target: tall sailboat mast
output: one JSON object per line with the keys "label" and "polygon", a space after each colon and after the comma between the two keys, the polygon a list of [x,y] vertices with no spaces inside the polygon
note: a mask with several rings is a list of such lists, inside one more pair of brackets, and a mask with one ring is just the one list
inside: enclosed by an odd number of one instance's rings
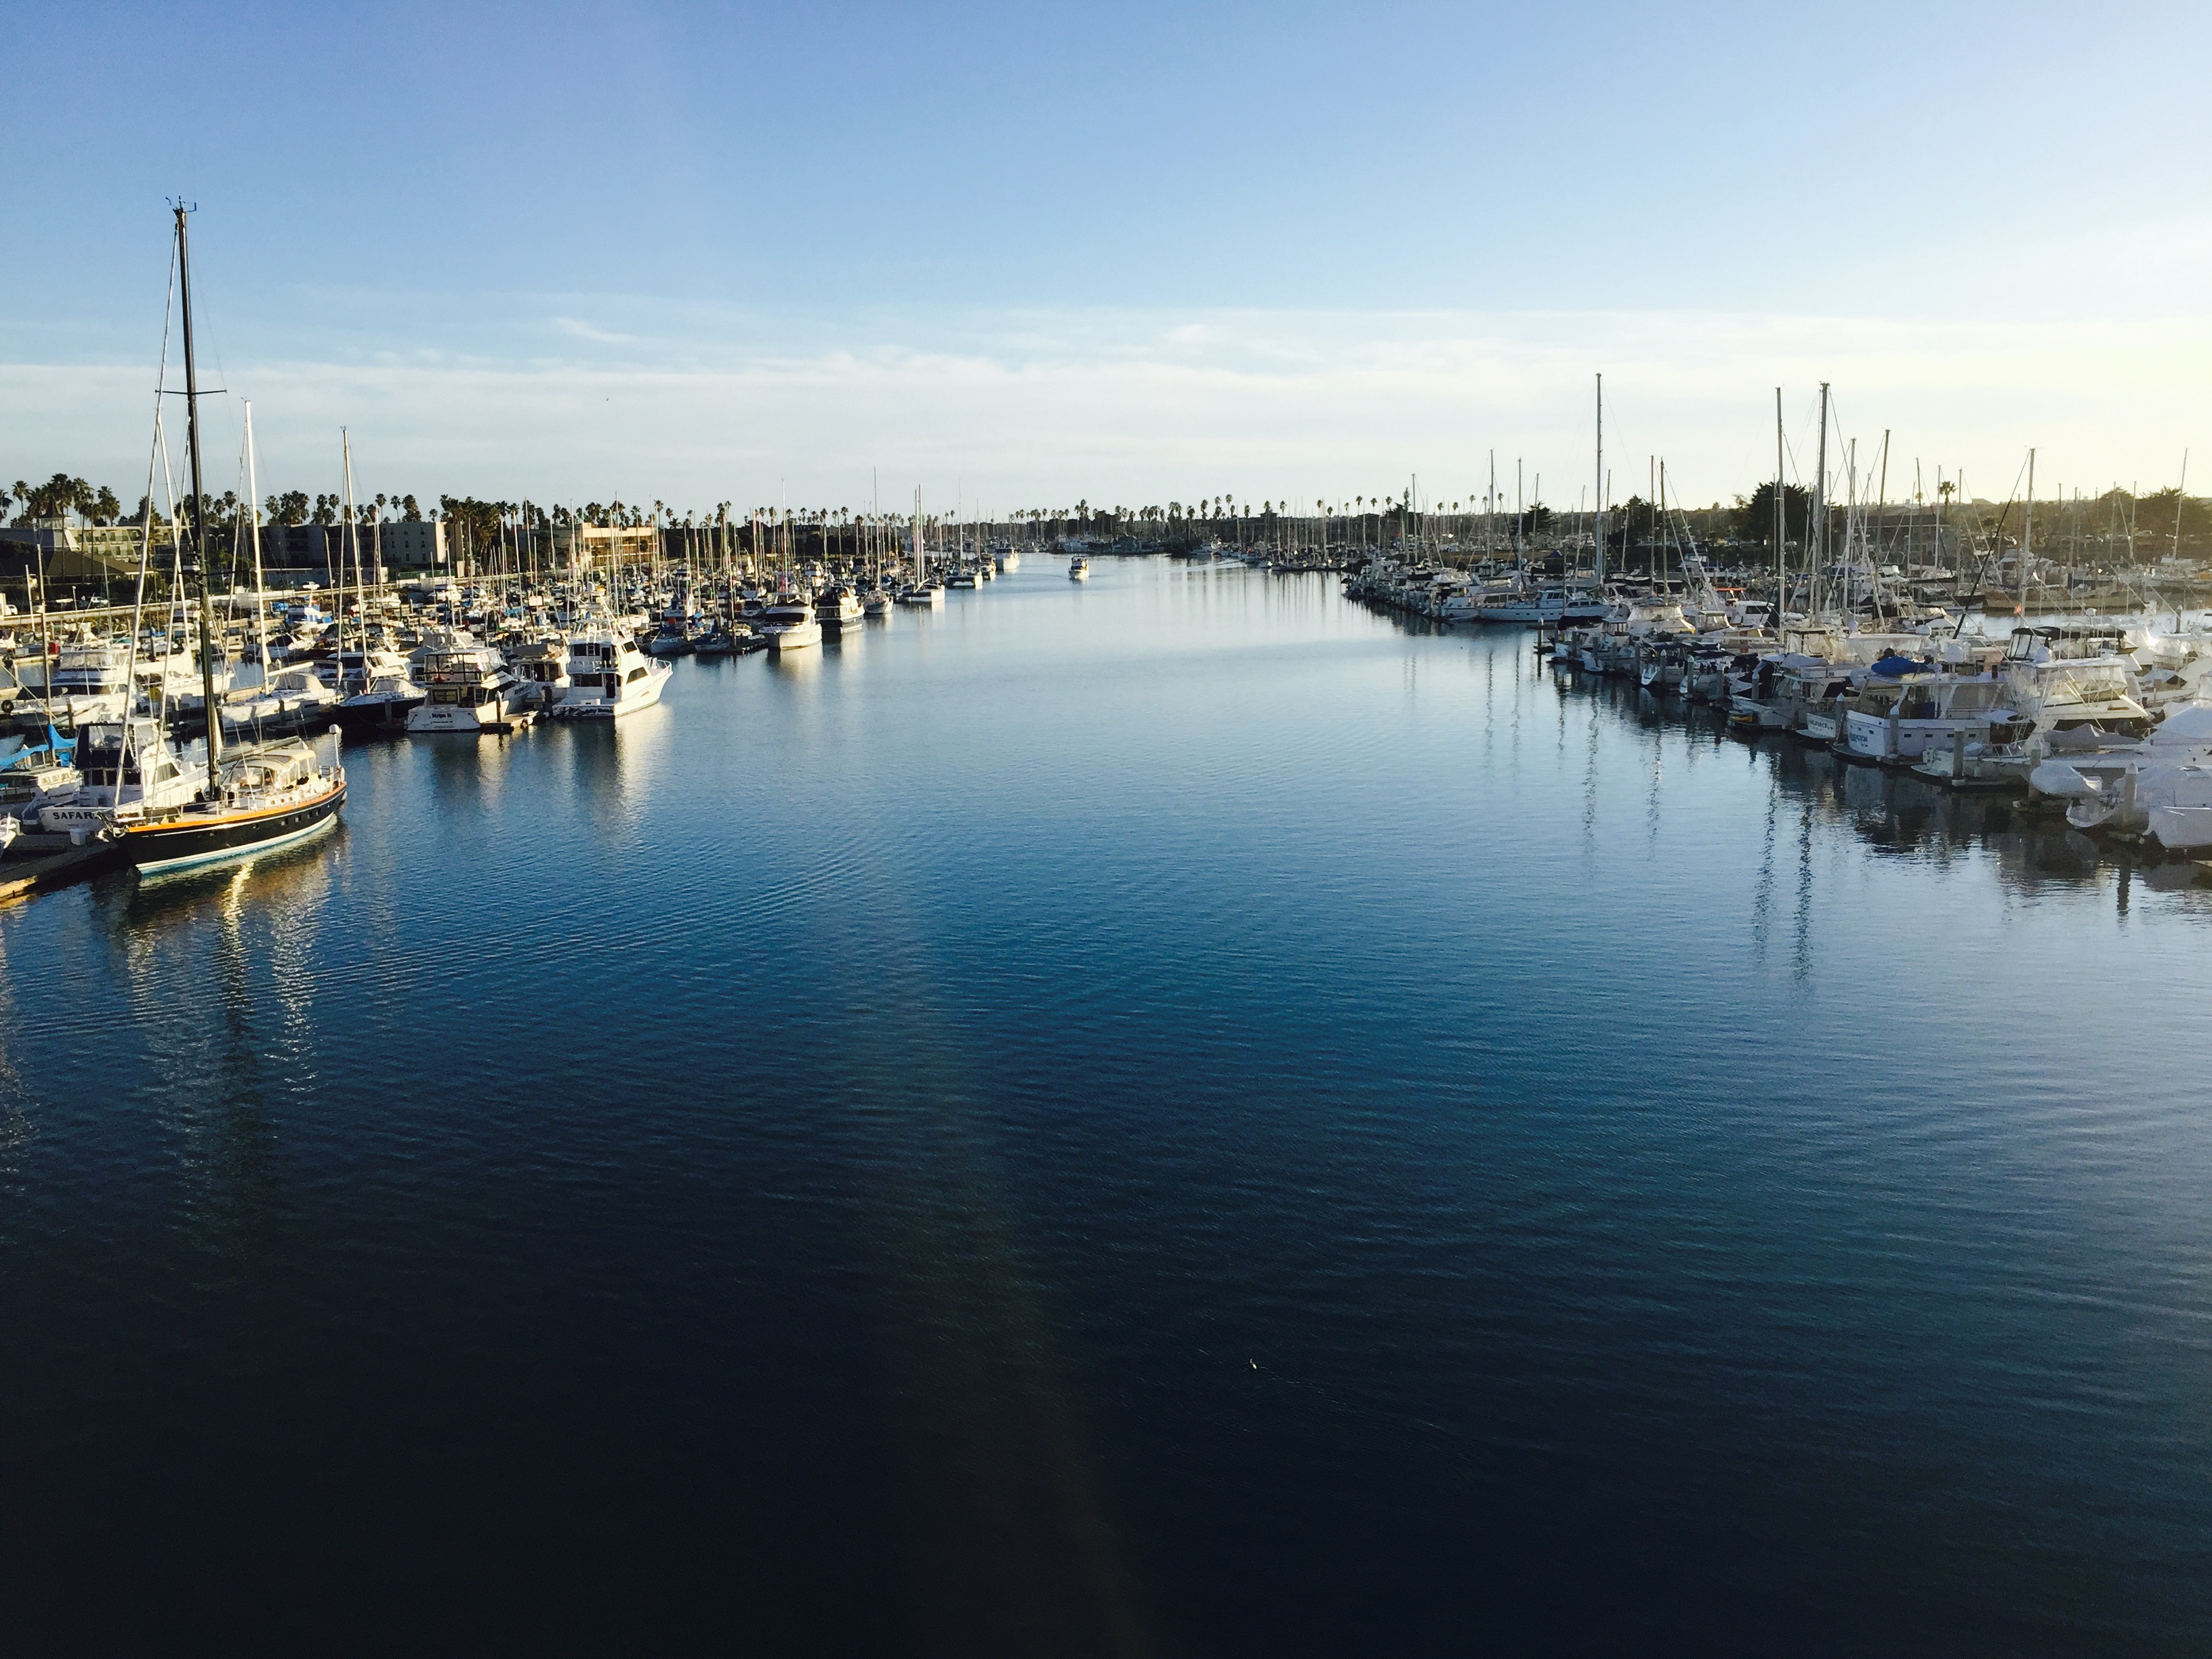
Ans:
{"label": "tall sailboat mast", "polygon": [[250,399],[244,402],[244,441],[247,487],[246,507],[250,525],[250,534],[253,549],[257,662],[264,685],[270,680],[264,582],[258,504],[258,481],[252,432]]}
{"label": "tall sailboat mast", "polygon": [[[342,455],[348,534],[352,565],[356,605],[362,614],[358,626],[356,644],[362,653],[363,679],[360,690],[367,691],[366,667],[367,664],[365,601],[362,594],[358,530],[350,459],[349,432],[341,427]],[[344,589],[342,578],[338,600],[337,677],[342,694],[343,686]]]}
{"label": "tall sailboat mast", "polygon": [[1774,539],[1776,587],[1772,617],[1777,640],[1780,639],[1787,595],[1785,535],[1786,532],[1784,435],[1783,389],[1777,387],[1777,468],[1773,493]]}
{"label": "tall sailboat mast", "polygon": [[219,712],[216,693],[211,632],[211,574],[204,534],[204,506],[188,252],[186,216],[193,208],[180,200],[173,204],[178,251],[183,345],[186,386],[191,538],[200,579],[199,632],[203,681],[206,757],[210,787],[216,779],[221,744]]}
{"label": "tall sailboat mast", "polygon": [[1826,580],[1828,548],[1826,456],[1829,420],[1829,382],[1820,385],[1820,433],[1817,449],[1815,490],[1809,513],[1810,541],[1817,550],[1817,556],[1808,552],[1808,589],[1817,596],[1820,593],[1820,585]]}
{"label": "tall sailboat mast", "polygon": [[1593,522],[1594,539],[1594,580],[1601,586],[1605,579],[1605,500],[1607,477],[1603,465],[1602,373],[1596,375],[1596,411],[1595,483],[1596,501]]}

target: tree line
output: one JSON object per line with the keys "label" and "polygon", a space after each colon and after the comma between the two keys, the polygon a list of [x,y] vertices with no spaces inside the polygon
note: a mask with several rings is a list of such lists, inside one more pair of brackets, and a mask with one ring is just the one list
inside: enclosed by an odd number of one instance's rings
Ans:
{"label": "tree line", "polygon": [[[1071,507],[1023,508],[994,517],[1042,533],[1189,537],[1265,532],[1284,519],[1338,520],[1401,531],[1415,518],[1450,518],[1472,531],[1475,520],[1524,542],[1548,536],[1557,529],[1553,508],[1534,503],[1515,514],[1487,510],[1480,497],[1435,502],[1419,513],[1404,492],[1305,503],[1264,499],[1257,507],[1233,493],[1159,506],[1095,507],[1085,497]],[[905,520],[905,514],[863,514],[848,507],[760,508],[738,514],[727,501],[704,510],[613,500],[562,506],[442,495],[427,513],[415,494],[377,494],[356,502],[354,517],[360,525],[443,520],[478,548],[495,544],[502,532],[576,525],[698,530],[726,524],[741,536],[756,523],[805,525],[820,534]],[[2212,540],[2212,497],[2187,497],[2172,487],[2139,495],[2116,487],[2095,497],[2035,502],[2039,547],[2064,538],[2110,556],[2129,548],[2144,557],[2178,544],[2201,549]],[[95,526],[169,521],[144,495],[127,515],[113,489],[58,471],[44,483],[0,486],[0,522],[14,509],[15,523],[78,521]],[[1767,481],[1728,506],[1686,510],[1670,504],[1665,514],[1704,537],[1772,550],[1775,484]],[[1887,525],[1903,514],[1940,514],[1959,533],[1979,538],[2016,536],[2026,515],[2023,504],[1958,501],[1954,483],[1944,483],[1935,502],[1903,503],[1876,509]],[[290,490],[268,495],[259,514],[266,526],[336,527],[347,519],[342,495]],[[1657,504],[1632,496],[1607,510],[1608,544],[1624,549],[1667,538]],[[1802,548],[1812,538],[1813,499],[1808,488],[1786,483],[1783,500],[1784,541]],[[247,510],[235,491],[205,498],[210,531],[234,532]],[[1842,504],[1830,502],[1831,534],[1839,533]]]}

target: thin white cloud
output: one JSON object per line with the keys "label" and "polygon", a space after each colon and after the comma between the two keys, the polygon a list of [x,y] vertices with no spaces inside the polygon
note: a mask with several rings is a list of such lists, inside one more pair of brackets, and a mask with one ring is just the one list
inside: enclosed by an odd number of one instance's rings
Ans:
{"label": "thin white cloud", "polygon": [[633,334],[605,330],[582,319],[566,316],[556,316],[550,319],[552,327],[569,337],[597,343],[628,345],[637,343],[638,337]]}
{"label": "thin white cloud", "polygon": [[[877,475],[889,501],[913,489],[1000,506],[1181,501],[1218,494],[1305,501],[1395,491],[1418,472],[1425,495],[1468,500],[1481,489],[1491,447],[1509,486],[1516,457],[1553,506],[1573,507],[1592,483],[1592,374],[1607,374],[1608,463],[1617,497],[1644,489],[1650,456],[1664,455],[1680,495],[1703,501],[1753,488],[1773,466],[1773,387],[1783,385],[1793,444],[1809,469],[1809,410],[1823,379],[1871,477],[1885,428],[1893,432],[1887,493],[1909,490],[1915,461],[2002,497],[2029,444],[2039,447],[2038,484],[2169,483],[2187,445],[2212,477],[2212,435],[2201,432],[2202,387],[2212,380],[2212,319],[1954,322],[1688,313],[1526,314],[1105,311],[880,314],[836,323],[609,301],[623,330],[556,319],[572,337],[614,349],[571,357],[484,349],[229,362],[228,385],[254,396],[264,479],[272,487],[327,488],[344,423],[368,489],[487,493],[530,500],[649,499],[860,505]],[[116,483],[143,471],[148,404],[143,367],[0,363],[0,441],[24,472],[67,468]],[[235,441],[213,410],[210,456]]]}

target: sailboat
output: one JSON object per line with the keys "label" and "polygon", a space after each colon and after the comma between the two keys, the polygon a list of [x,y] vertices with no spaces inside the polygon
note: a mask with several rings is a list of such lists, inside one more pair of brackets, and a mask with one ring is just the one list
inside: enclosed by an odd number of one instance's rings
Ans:
{"label": "sailboat", "polygon": [[306,839],[333,824],[346,797],[346,776],[338,761],[337,727],[312,744],[297,738],[248,745],[224,755],[222,724],[214,684],[216,651],[210,631],[212,560],[207,549],[186,221],[189,204],[173,204],[185,389],[190,476],[189,534],[200,578],[198,611],[207,777],[191,800],[169,805],[146,800],[114,809],[113,823],[121,833],[125,857],[144,872],[169,870],[234,858]]}

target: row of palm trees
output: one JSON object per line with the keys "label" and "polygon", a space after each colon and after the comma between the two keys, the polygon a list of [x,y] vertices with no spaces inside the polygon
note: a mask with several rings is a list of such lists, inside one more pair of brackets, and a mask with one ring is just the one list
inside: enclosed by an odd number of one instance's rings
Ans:
{"label": "row of palm trees", "polygon": [[7,486],[0,486],[0,520],[4,520],[11,506],[21,505],[20,518],[26,520],[66,520],[73,515],[95,525],[112,524],[121,516],[121,504],[110,488],[92,486],[84,479],[58,472],[44,483],[33,484],[20,479]]}

